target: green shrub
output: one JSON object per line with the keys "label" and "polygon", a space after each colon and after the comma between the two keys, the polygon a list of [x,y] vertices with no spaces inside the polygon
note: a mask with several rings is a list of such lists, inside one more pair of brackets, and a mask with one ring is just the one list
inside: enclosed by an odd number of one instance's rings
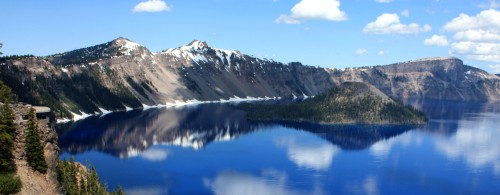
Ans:
{"label": "green shrub", "polygon": [[0,176],[0,194],[13,194],[19,192],[22,186],[21,179],[20,181],[19,177],[15,176],[12,174],[3,174],[1,175]]}

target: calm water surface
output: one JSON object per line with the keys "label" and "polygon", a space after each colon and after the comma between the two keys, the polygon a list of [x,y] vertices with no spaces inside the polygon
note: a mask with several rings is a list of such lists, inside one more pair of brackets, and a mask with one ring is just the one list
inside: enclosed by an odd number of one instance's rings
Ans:
{"label": "calm water surface", "polygon": [[274,195],[283,194],[500,194],[500,104],[469,104],[453,102],[421,102],[411,103],[424,110],[432,120],[425,126],[384,126],[340,125],[332,126],[298,123],[285,123],[281,122],[267,123],[247,121],[243,112],[236,110],[229,106],[216,104],[193,107],[151,109],[143,111],[137,110],[94,117],[59,127],[59,142],[62,152],[61,158],[73,157],[84,164],[88,161],[95,166],[101,178],[113,189],[120,183],[128,194],[270,194]]}

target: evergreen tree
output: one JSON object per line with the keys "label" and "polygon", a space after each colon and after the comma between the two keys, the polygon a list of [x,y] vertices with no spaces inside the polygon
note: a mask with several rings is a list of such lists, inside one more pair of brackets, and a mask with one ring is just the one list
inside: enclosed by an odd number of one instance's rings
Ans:
{"label": "evergreen tree", "polygon": [[58,168],[58,179],[61,185],[63,194],[93,195],[104,195],[108,194],[113,195],[121,195],[125,194],[121,186],[118,187],[116,191],[108,192],[107,190],[107,186],[102,183],[94,167],[89,164],[90,168],[81,169],[79,165],[75,162],[72,156],[69,162],[65,160],[59,161]]}
{"label": "evergreen tree", "polygon": [[12,161],[13,157],[12,153],[13,145],[13,137],[5,130],[5,126],[0,124],[0,173],[6,173],[14,171],[14,166]]}
{"label": "evergreen tree", "polygon": [[13,111],[10,107],[10,105],[9,101],[10,100],[4,99],[3,104],[0,115],[0,123],[6,132],[10,134],[13,137],[15,137],[16,131],[15,125],[14,123],[15,115]]}
{"label": "evergreen tree", "polygon": [[0,99],[3,103],[2,107],[0,110],[0,173],[8,173],[14,171],[14,167],[12,149],[13,151],[15,133],[14,116],[13,112],[10,108],[9,103],[11,100],[12,94],[9,87],[5,86],[0,80]]}
{"label": "evergreen tree", "polygon": [[[0,43],[0,49],[4,46],[2,45],[4,44]],[[0,55],[2,55],[3,54],[0,50]]]}
{"label": "evergreen tree", "polygon": [[117,190],[109,194],[116,195],[125,195],[125,192],[123,190],[121,185],[118,185],[118,186]]}
{"label": "evergreen tree", "polygon": [[25,133],[26,137],[25,138],[27,160],[29,165],[34,169],[42,173],[46,173],[47,169],[47,164],[44,157],[44,153],[39,134],[36,119],[35,112],[32,107],[29,112],[28,126]]}
{"label": "evergreen tree", "polygon": [[3,104],[0,109],[0,194],[14,194],[20,191],[22,185],[21,181],[18,177],[14,175],[15,170],[15,166],[13,160],[13,156],[12,152],[14,144],[15,131],[14,118],[14,114],[9,105],[12,100],[12,94],[10,88],[5,85],[0,81],[0,100]]}

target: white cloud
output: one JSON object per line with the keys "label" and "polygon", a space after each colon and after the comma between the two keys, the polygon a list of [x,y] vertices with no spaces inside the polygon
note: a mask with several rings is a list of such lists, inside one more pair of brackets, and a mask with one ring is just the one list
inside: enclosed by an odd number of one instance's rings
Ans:
{"label": "white cloud", "polygon": [[392,0],[375,0],[376,2],[381,3],[389,3],[394,1]]}
{"label": "white cloud", "polygon": [[500,64],[496,64],[498,65],[489,65],[489,68],[492,69],[493,73],[497,74],[500,73]]}
{"label": "white cloud", "polygon": [[357,49],[355,52],[355,54],[360,55],[362,55],[368,53],[368,50],[366,49]]}
{"label": "white cloud", "polygon": [[149,1],[145,1],[141,2],[134,7],[133,10],[134,13],[145,12],[155,12],[170,11],[172,7],[162,0],[147,0]]}
{"label": "white cloud", "polygon": [[500,20],[497,18],[500,18],[500,12],[493,9],[488,9],[490,10],[485,10],[481,12],[475,16],[471,16],[462,13],[444,26],[443,29],[447,31],[454,32],[465,31],[473,29],[480,29],[485,31],[496,32],[500,32]]}
{"label": "white cloud", "polygon": [[385,13],[377,17],[376,21],[372,22],[368,24],[364,27],[363,32],[367,33],[382,34],[417,34],[421,32],[427,32],[432,30],[430,25],[426,24],[422,27],[418,24],[414,23],[408,24],[402,24],[398,15],[394,13],[395,14],[391,14]]}
{"label": "white cloud", "polygon": [[467,57],[472,58],[470,59],[481,61],[500,62],[500,43],[487,43],[467,41],[463,41],[459,42],[455,42],[451,44],[452,48],[451,53],[454,54],[458,54],[467,55]]}
{"label": "white cloud", "polygon": [[444,35],[433,35],[432,37],[424,40],[424,44],[426,45],[433,46],[448,46],[449,44],[446,36]]}
{"label": "white cloud", "polygon": [[479,7],[485,9],[489,9],[487,8],[493,9],[500,8],[500,3],[496,2],[496,0],[490,0],[488,5],[488,3],[486,3],[480,4]]}
{"label": "white cloud", "polygon": [[381,50],[381,51],[378,52],[377,55],[381,56],[385,55],[385,52]]}
{"label": "white cloud", "polygon": [[319,20],[342,21],[347,20],[347,16],[344,12],[340,10],[340,4],[339,0],[302,0],[294,6],[291,10],[291,15],[280,15],[280,17],[275,20],[276,23],[297,24],[301,23],[304,20],[314,19]]}
{"label": "white cloud", "polygon": [[400,14],[400,15],[404,17],[409,17],[410,15],[410,13],[408,9],[403,10]]}
{"label": "white cloud", "polygon": [[292,16],[286,15],[280,15],[280,17],[275,20],[276,23],[280,23],[293,24],[300,24],[301,22],[300,20]]}
{"label": "white cloud", "polygon": [[460,31],[455,34],[454,39],[458,40],[483,42],[494,41],[500,41],[500,33],[495,33],[490,31],[480,30],[482,29],[478,29],[476,30],[472,30]]}
{"label": "white cloud", "polygon": [[450,32],[455,33],[453,37],[456,40],[451,45],[450,53],[464,55],[473,60],[493,62],[500,62],[500,11],[490,9],[481,11],[478,15],[472,16],[465,14],[461,14],[444,25],[443,30]]}

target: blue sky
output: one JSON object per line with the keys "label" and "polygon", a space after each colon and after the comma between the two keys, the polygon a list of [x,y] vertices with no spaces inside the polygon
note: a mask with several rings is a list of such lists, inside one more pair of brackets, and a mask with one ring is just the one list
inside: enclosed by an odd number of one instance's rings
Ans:
{"label": "blue sky", "polygon": [[47,55],[108,42],[118,37],[126,37],[147,47],[152,51],[158,51],[187,44],[194,39],[205,41],[212,47],[238,50],[247,54],[283,62],[299,61],[308,65],[339,68],[387,64],[427,57],[444,56],[454,56],[463,59],[465,63],[493,72],[500,72],[500,3],[493,0],[237,0],[96,0],[79,1],[48,0],[1,0],[0,5],[0,18],[2,18],[2,29],[0,33],[0,42],[4,43],[3,55],[22,54]]}

